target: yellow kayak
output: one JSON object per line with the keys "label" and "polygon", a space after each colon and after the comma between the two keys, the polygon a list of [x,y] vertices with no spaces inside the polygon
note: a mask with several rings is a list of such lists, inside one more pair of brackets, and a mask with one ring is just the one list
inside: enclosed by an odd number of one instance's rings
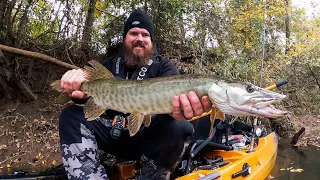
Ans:
{"label": "yellow kayak", "polygon": [[[184,176],[178,178],[175,180],[205,180],[209,179],[226,180],[243,180],[241,179],[250,180],[263,180],[267,178],[273,168],[275,164],[277,154],[277,150],[278,142],[276,134],[274,132],[264,137],[259,138],[259,144],[254,149],[251,153],[247,153],[248,149],[244,149],[241,151],[234,151],[236,150],[229,151],[217,150],[208,152],[202,155],[205,157],[222,156],[224,160],[231,163],[220,168],[213,170],[197,170],[190,173]],[[241,171],[246,171],[246,173],[241,174]]]}

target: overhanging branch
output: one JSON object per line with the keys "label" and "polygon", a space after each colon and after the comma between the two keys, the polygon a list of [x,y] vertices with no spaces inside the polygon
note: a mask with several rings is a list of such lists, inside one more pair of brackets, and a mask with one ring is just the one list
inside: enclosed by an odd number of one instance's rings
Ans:
{"label": "overhanging branch", "polygon": [[0,50],[6,51],[7,52],[21,55],[31,57],[37,59],[39,59],[50,62],[65,68],[70,69],[79,69],[79,67],[64,62],[60,60],[49,56],[41,53],[29,51],[24,50],[7,46],[0,44]]}

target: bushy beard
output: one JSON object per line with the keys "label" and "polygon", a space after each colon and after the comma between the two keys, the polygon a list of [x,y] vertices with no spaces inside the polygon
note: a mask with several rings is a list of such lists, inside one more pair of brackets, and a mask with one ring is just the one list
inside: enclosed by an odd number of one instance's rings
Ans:
{"label": "bushy beard", "polygon": [[[153,53],[153,47],[152,43],[150,48],[148,48],[141,42],[139,40],[138,42],[134,42],[132,43],[132,47],[130,47],[126,44],[124,44],[124,54],[125,62],[126,66],[133,68],[140,67],[146,65],[152,57]],[[137,55],[133,53],[133,48],[135,48],[136,47],[140,47],[143,49],[144,53],[141,55]]]}

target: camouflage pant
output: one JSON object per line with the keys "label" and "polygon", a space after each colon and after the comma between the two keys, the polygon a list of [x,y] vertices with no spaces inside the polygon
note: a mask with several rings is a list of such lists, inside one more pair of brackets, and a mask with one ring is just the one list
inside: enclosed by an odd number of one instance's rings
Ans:
{"label": "camouflage pant", "polygon": [[193,127],[188,121],[177,121],[168,115],[157,115],[153,117],[151,125],[139,132],[133,137],[130,136],[128,131],[124,131],[121,137],[117,141],[110,136],[111,124],[111,118],[104,115],[94,121],[87,121],[84,117],[82,108],[76,105],[72,105],[65,108],[62,112],[59,121],[59,128],[61,148],[61,153],[65,169],[69,179],[108,179],[106,171],[100,163],[98,152],[98,148],[103,150],[108,153],[118,156],[124,159],[133,160],[142,159],[142,167],[139,174],[136,178],[140,180],[148,179],[168,179],[170,175],[171,170],[175,168],[185,149],[188,144],[187,140],[193,133]]}

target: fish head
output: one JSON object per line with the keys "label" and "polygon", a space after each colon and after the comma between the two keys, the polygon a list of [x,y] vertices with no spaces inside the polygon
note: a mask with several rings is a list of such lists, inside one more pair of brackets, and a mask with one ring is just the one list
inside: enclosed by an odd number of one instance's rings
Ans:
{"label": "fish head", "polygon": [[210,88],[208,93],[211,100],[223,113],[236,116],[254,116],[270,118],[275,118],[283,116],[288,113],[287,112],[275,108],[272,104],[285,98],[286,95],[281,94],[268,90],[259,87],[253,84],[249,83],[238,82],[226,81],[216,81]]}

